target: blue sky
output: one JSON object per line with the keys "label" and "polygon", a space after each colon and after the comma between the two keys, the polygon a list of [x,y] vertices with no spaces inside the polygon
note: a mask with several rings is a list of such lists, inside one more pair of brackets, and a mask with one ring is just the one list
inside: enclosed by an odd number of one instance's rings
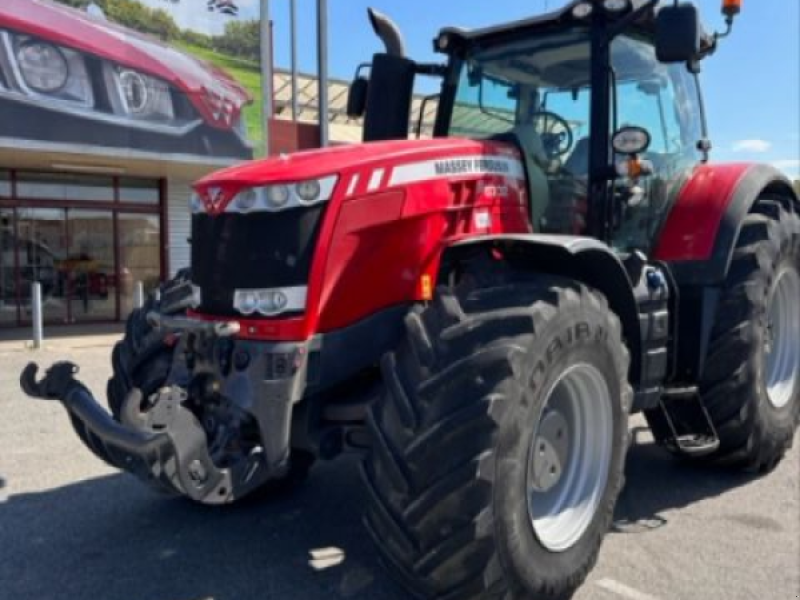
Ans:
{"label": "blue sky", "polygon": [[[705,92],[715,161],[750,160],[773,163],[793,177],[800,178],[800,2],[796,0],[745,0],[743,12],[737,20],[733,35],[723,42],[717,54],[704,62],[703,85]],[[565,0],[343,0],[329,0],[330,70],[332,76],[345,79],[351,78],[357,65],[368,60],[380,47],[366,20],[366,8],[371,5],[392,17],[404,32],[410,55],[417,60],[435,60],[430,43],[439,28],[446,25],[477,27],[526,17],[566,4]],[[295,0],[298,8],[300,69],[312,73],[316,71],[315,0]],[[276,64],[281,68],[289,65],[289,0],[270,0],[275,29]],[[204,0],[184,0],[171,9],[179,12],[179,21],[208,19]],[[723,0],[698,0],[707,28],[712,29],[724,26],[719,10]],[[243,18],[258,17],[259,0],[239,0]],[[145,0],[150,5],[168,7],[171,0]]]}

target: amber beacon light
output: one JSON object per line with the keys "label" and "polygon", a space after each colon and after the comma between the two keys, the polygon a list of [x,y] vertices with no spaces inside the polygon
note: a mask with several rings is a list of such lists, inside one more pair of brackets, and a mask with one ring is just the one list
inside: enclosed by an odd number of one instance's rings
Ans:
{"label": "amber beacon light", "polygon": [[742,6],[742,0],[723,0],[723,6],[722,11],[725,16],[729,17],[733,17],[741,12]]}

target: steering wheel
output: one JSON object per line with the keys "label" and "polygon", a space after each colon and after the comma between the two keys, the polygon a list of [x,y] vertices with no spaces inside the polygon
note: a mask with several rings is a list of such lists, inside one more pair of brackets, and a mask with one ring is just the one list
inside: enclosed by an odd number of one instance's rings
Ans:
{"label": "steering wheel", "polygon": [[555,159],[561,157],[567,154],[573,146],[574,142],[574,134],[572,128],[567,120],[555,113],[548,111],[539,111],[533,115],[531,121],[541,138],[545,151],[550,159]]}

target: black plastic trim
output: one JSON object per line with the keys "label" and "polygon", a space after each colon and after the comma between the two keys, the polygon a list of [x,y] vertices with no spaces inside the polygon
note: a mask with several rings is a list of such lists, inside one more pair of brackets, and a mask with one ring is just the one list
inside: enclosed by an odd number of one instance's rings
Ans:
{"label": "black plastic trim", "polygon": [[499,250],[510,264],[520,268],[572,278],[591,286],[605,295],[611,307],[621,320],[625,340],[631,355],[630,381],[637,386],[642,379],[642,343],[637,302],[633,293],[633,285],[619,256],[607,245],[594,238],[531,234],[524,235],[482,236],[454,244],[445,253],[446,262],[457,263],[466,258],[477,249],[486,248]]}

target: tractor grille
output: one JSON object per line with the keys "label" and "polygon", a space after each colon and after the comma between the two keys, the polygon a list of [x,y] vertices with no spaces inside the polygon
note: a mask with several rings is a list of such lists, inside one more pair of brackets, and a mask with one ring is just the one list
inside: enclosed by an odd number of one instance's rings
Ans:
{"label": "tractor grille", "polygon": [[306,286],[308,283],[313,256],[325,207],[321,206],[275,213],[225,214],[214,217],[204,214],[194,214],[192,224],[192,281],[201,289],[202,303],[199,309],[201,313],[224,316],[239,316],[233,305],[235,290],[263,289]]}

